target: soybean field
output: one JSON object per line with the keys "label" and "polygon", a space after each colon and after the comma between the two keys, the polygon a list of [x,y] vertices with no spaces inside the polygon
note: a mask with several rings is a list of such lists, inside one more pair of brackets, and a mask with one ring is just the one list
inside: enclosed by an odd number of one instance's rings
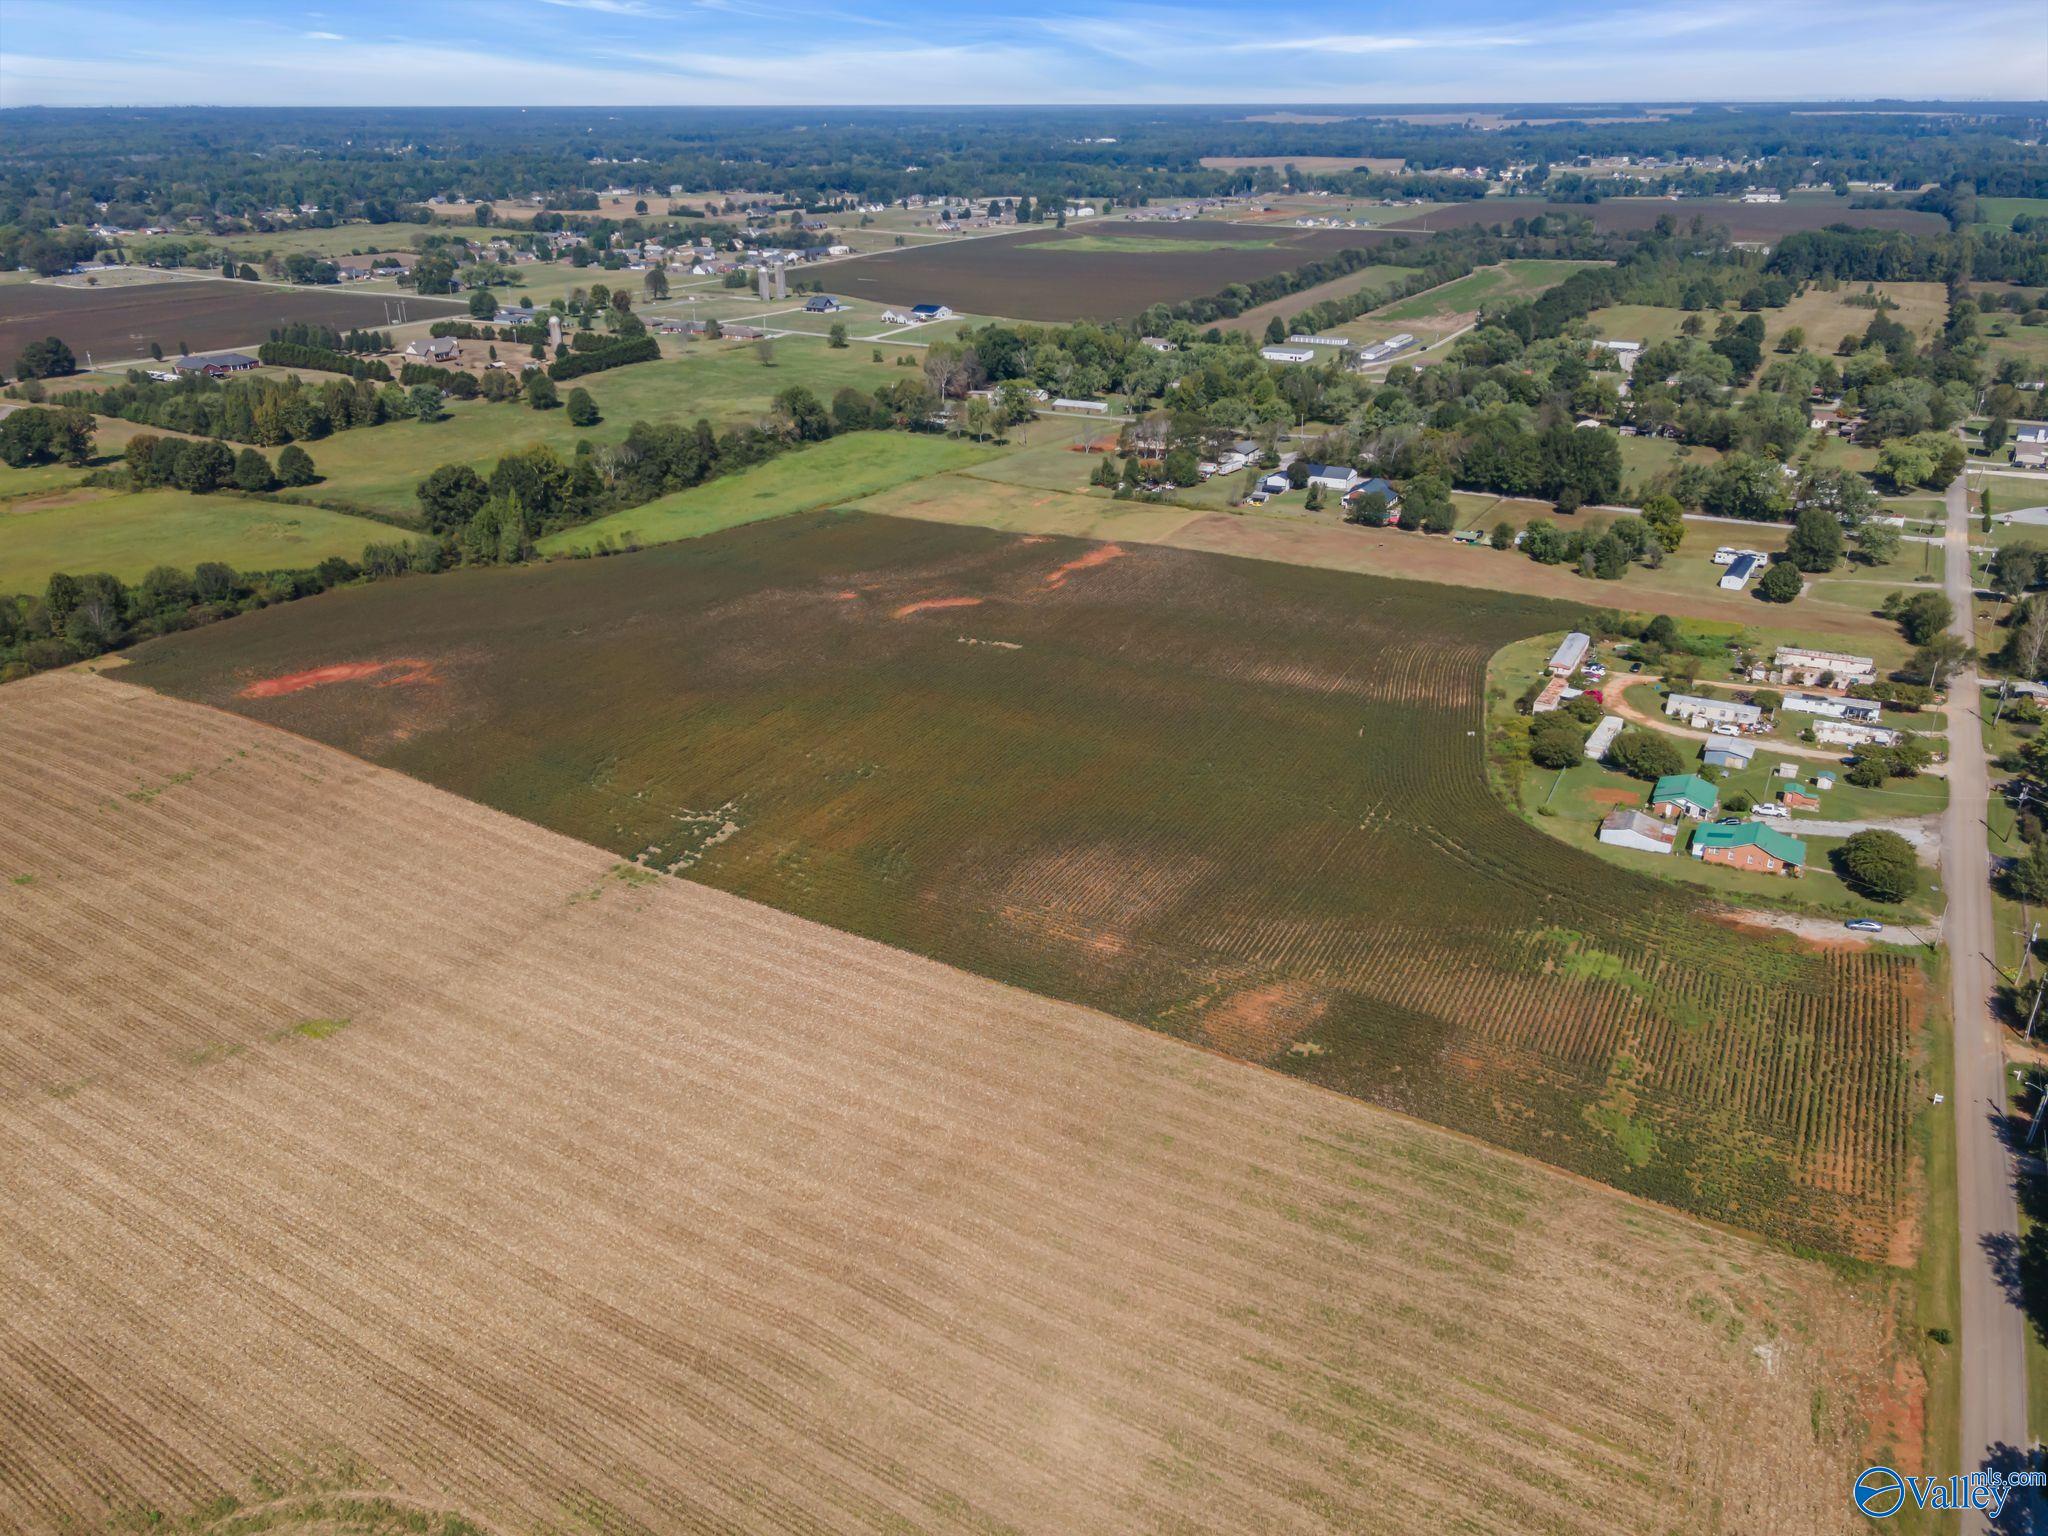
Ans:
{"label": "soybean field", "polygon": [[1508,641],[1570,624],[1565,604],[1177,551],[824,512],[629,556],[376,584],[141,646],[124,677],[283,726],[609,850],[639,867],[701,882],[1055,998],[1077,1002],[1477,1136],[1673,1205],[1818,1249],[1883,1261],[1910,1249],[1910,1109],[1918,1080],[1918,970],[1909,959],[1740,936],[1690,894],[1625,874],[1522,825],[1489,791],[1481,730],[1486,659]]}

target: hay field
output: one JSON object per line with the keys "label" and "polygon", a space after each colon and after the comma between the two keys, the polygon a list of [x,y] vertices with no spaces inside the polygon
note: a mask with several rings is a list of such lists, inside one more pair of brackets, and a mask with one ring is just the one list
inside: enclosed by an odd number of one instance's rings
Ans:
{"label": "hay field", "polygon": [[619,870],[613,857],[270,728],[84,674],[48,674],[0,691],[0,1444],[0,1526],[10,1531],[684,1531],[1845,1532],[1859,1395],[1888,1371],[1878,1311],[1825,1269],[1364,1106],[684,882]]}
{"label": "hay field", "polygon": [[1657,882],[1632,882],[1523,826],[1490,792],[1479,735],[1486,659],[1510,640],[1569,627],[1579,609],[1459,588],[1380,581],[1141,545],[1097,544],[851,514],[801,514],[620,558],[360,587],[138,647],[124,676],[299,731],[626,856],[1049,996],[1075,1001],[1487,1137],[1641,1194],[1802,1243],[1879,1259],[1895,1254],[1906,1215],[1917,971],[1908,960],[1742,942]]}

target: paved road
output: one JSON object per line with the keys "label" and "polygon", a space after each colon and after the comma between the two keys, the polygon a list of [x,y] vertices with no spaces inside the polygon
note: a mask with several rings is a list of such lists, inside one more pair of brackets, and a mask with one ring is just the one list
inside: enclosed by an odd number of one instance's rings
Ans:
{"label": "paved road", "polygon": [[[1955,1051],[1954,1103],[1958,1119],[1957,1191],[1961,1253],[1962,1468],[1975,1470],[1997,1455],[2002,1462],[2029,1446],[2024,1365],[2025,1320],[2006,1281],[2017,1253],[2017,1220],[2012,1163],[1997,1126],[2004,1109],[2004,1027],[1992,1012],[1996,973],[1987,825],[1988,773],[1979,717],[1983,691],[1976,673],[1958,674],[1949,687],[1950,803],[1944,818],[1944,874],[1947,891],[1946,932],[1950,944]],[[1947,491],[1948,545],[1946,592],[1957,613],[1950,632],[1973,640],[1972,570],[1966,555],[1970,521],[1966,481],[1960,475]],[[1993,1529],[1980,1515],[1964,1520],[1965,1533]]]}

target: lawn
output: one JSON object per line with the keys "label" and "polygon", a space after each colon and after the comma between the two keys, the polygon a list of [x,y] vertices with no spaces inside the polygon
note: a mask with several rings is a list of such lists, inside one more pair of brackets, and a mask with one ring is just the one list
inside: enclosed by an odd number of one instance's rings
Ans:
{"label": "lawn", "polygon": [[41,591],[51,573],[60,570],[77,574],[104,571],[131,583],[161,563],[188,569],[201,561],[220,561],[243,571],[307,567],[332,554],[359,559],[365,543],[391,540],[395,531],[387,525],[316,508],[228,496],[197,496],[165,490],[115,494],[33,510],[0,512],[0,592]]}
{"label": "lawn", "polygon": [[691,421],[704,416],[720,429],[752,422],[767,415],[776,392],[801,383],[827,404],[841,386],[869,390],[903,375],[889,365],[872,363],[868,346],[837,349],[803,338],[773,344],[773,366],[762,366],[753,342],[696,342],[680,355],[591,375],[574,382],[594,396],[604,417],[598,426],[581,430],[568,422],[566,410],[535,411],[522,404],[451,402],[445,418],[435,423],[401,422],[344,432],[308,446],[323,480],[308,493],[327,504],[409,516],[416,512],[415,485],[441,464],[467,464],[486,476],[503,454],[544,442],[567,458],[581,437],[600,444],[620,441],[634,421]]}
{"label": "lawn", "polygon": [[1558,284],[1590,263],[1545,259],[1516,259],[1479,269],[1457,280],[1395,302],[1371,313],[1375,321],[1403,321],[1478,310],[1484,304],[1535,296]]}
{"label": "lawn", "polygon": [[594,548],[599,540],[647,545],[694,537],[757,520],[831,506],[842,506],[897,485],[983,462],[994,451],[958,438],[881,431],[850,434],[782,455],[748,469],[552,535],[540,542],[544,555]]}
{"label": "lawn", "polygon": [[[1041,994],[1065,999],[1489,1139],[1649,1197],[1814,1248],[1884,1261],[1911,1194],[1907,1157],[1917,1024],[1910,962],[1740,934],[1708,919],[1698,893],[1625,873],[1534,831],[1488,793],[1481,713],[1488,658],[1508,642],[1582,621],[1570,605],[1121,542],[1114,546],[852,514],[779,518],[632,555],[365,585],[154,642],[132,653],[126,677],[283,726],[655,867]],[[421,686],[336,685],[246,697],[251,680],[395,654],[432,669]]]}
{"label": "lawn", "polygon": [[[1596,310],[1589,317],[1598,335],[1604,339],[1640,341],[1646,347],[1680,336],[1688,312],[1674,307],[1626,304]],[[1709,325],[1704,334],[1710,334],[1710,322],[1702,315],[1703,325]]]}
{"label": "lawn", "polygon": [[1684,463],[1693,463],[1711,469],[1722,457],[1720,450],[1708,447],[1682,444],[1664,437],[1638,435],[1619,437],[1619,443],[1625,488],[1638,491],[1662,473]]}

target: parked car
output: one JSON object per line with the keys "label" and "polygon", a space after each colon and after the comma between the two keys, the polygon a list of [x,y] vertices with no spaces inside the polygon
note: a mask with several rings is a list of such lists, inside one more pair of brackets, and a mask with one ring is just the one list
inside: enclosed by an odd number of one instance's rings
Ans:
{"label": "parked car", "polygon": [[1739,737],[1742,733],[1736,726],[1722,724],[1711,727],[1711,734],[1727,737]]}
{"label": "parked car", "polygon": [[1632,674],[1642,672],[1645,664],[1641,661],[1636,661],[1631,664],[1629,670]]}
{"label": "parked car", "polygon": [[1790,817],[1790,812],[1785,806],[1774,804],[1760,804],[1752,808],[1752,815],[1757,817],[1772,818],[1786,818]]}
{"label": "parked car", "polygon": [[1848,920],[1845,925],[1848,929],[1861,932],[1879,933],[1883,931],[1883,924],[1877,920],[1867,919]]}

